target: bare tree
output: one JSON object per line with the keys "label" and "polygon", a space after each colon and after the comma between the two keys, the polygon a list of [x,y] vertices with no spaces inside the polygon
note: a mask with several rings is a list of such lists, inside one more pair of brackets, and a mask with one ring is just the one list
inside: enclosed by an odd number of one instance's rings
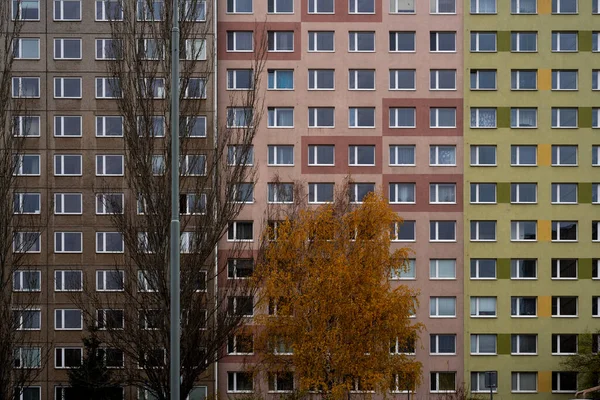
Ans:
{"label": "bare tree", "polygon": [[[85,290],[76,301],[99,330],[99,338],[107,347],[121,351],[126,361],[122,373],[123,382],[149,392],[158,399],[169,399],[169,307],[169,232],[171,216],[171,84],[170,80],[172,9],[171,2],[117,0],[104,3],[110,14],[110,43],[102,50],[113,59],[107,62],[106,79],[97,82],[113,97],[116,110],[122,117],[125,158],[125,176],[121,188],[106,182],[97,189],[97,203],[108,212],[115,231],[121,233],[126,255],[117,261],[114,275],[118,281],[118,292],[109,294]],[[218,129],[210,93],[214,86],[214,44],[211,3],[198,0],[179,0],[180,12],[180,126],[181,290],[181,398],[185,399],[199,378],[220,356],[229,336],[244,323],[244,314],[228,303],[254,296],[255,288],[246,281],[227,279],[228,264],[221,260],[251,251],[243,246],[235,246],[223,257],[217,253],[217,245],[250,196],[256,176],[252,164],[253,153],[252,144],[264,105],[258,92],[266,54],[266,34],[256,39],[253,59],[248,61],[247,90],[231,98],[226,121]],[[125,202],[118,192],[125,192]]]}
{"label": "bare tree", "polygon": [[25,175],[39,174],[39,155],[27,155],[27,150],[33,143],[29,136],[39,136],[39,118],[28,114],[29,98],[37,94],[30,78],[13,77],[15,57],[20,57],[24,44],[20,35],[29,14],[37,11],[29,9],[20,0],[0,2],[0,321],[0,398],[7,399],[19,394],[37,378],[48,358],[49,347],[41,333],[41,310],[37,305],[41,303],[41,272],[31,267],[33,261],[29,252],[39,252],[41,230],[44,225],[40,207],[40,193],[33,188]]}

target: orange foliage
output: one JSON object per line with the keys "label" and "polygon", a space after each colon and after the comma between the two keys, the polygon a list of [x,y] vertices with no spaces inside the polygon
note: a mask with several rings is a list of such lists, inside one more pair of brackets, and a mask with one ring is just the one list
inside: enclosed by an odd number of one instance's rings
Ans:
{"label": "orange foliage", "polygon": [[[360,206],[349,210],[337,204],[325,205],[317,209],[303,210],[294,218],[281,221],[277,226],[277,240],[269,242],[265,250],[263,262],[257,267],[256,276],[263,287],[259,309],[265,310],[256,321],[261,325],[256,342],[267,371],[294,371],[298,389],[320,391],[338,400],[345,397],[349,390],[359,389],[383,393],[388,393],[394,374],[413,377],[415,385],[420,382],[421,365],[408,355],[390,353],[390,343],[398,341],[398,348],[410,347],[423,327],[408,318],[415,310],[416,292],[403,285],[391,287],[389,279],[391,269],[406,268],[408,252],[406,248],[390,251],[390,225],[401,220],[389,207],[381,194],[370,194]],[[286,341],[293,347],[293,355],[281,355],[283,350]],[[274,233],[268,231],[264,234],[272,238]]]}

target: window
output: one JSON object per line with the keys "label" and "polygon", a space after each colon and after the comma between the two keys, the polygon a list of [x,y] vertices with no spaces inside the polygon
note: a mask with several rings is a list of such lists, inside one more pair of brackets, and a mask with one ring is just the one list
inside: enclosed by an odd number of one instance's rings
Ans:
{"label": "window", "polygon": [[491,334],[470,334],[470,355],[496,355],[497,351],[497,335]]}
{"label": "window", "polygon": [[552,269],[552,279],[577,279],[578,270],[577,259],[552,259],[551,263]]}
{"label": "window", "polygon": [[38,21],[40,20],[40,7],[39,0],[12,0],[12,20],[19,20],[23,21],[27,20]]}
{"label": "window", "polygon": [[371,192],[375,191],[375,183],[351,183],[349,186],[349,195],[351,203],[362,203],[367,195]]}
{"label": "window", "polygon": [[600,128],[600,108],[593,108],[592,111],[592,128]]}
{"label": "window", "polygon": [[252,0],[231,0],[227,2],[227,13],[253,13],[253,4]]}
{"label": "window", "polygon": [[393,228],[392,237],[392,241],[412,242],[416,240],[416,221],[405,220],[401,223],[394,223]]}
{"label": "window", "polygon": [[596,183],[593,183],[592,186],[592,203],[595,204],[600,204],[600,184]]}
{"label": "window", "polygon": [[117,39],[96,39],[95,43],[96,45],[96,54],[95,56],[96,60],[115,60],[121,58],[122,52],[122,44],[121,40]]}
{"label": "window", "polygon": [[[98,357],[103,363],[107,368],[120,368],[124,367],[124,354],[123,350],[112,348],[98,348]],[[122,399],[122,388],[114,388],[117,394],[115,396],[120,399]]]}
{"label": "window", "polygon": [[511,0],[511,13],[516,14],[537,14],[537,0]]}
{"label": "window", "polygon": [[227,128],[243,128],[250,127],[253,122],[253,109],[244,107],[233,107],[227,109]]}
{"label": "window", "polygon": [[552,0],[552,14],[577,14],[578,10],[578,0]]}
{"label": "window", "polygon": [[229,315],[246,316],[253,316],[253,306],[254,308],[253,298],[249,296],[234,296],[228,298],[228,307],[227,311]]}
{"label": "window", "polygon": [[577,221],[552,221],[552,241],[577,241],[577,237],[578,225]]}
{"label": "window", "polygon": [[552,128],[577,128],[578,108],[558,108],[552,107]]}
{"label": "window", "polygon": [[289,166],[294,165],[294,145],[268,145],[268,166]]}
{"label": "window", "polygon": [[81,253],[83,249],[83,236],[82,232],[55,232],[54,237],[54,253]]}
{"label": "window", "polygon": [[473,295],[470,299],[470,313],[471,317],[497,317],[496,305],[497,301],[496,297],[473,297]]}
{"label": "window", "polygon": [[334,44],[335,43],[334,36],[334,31],[308,31],[308,52],[331,52],[335,51]]}
{"label": "window", "polygon": [[439,70],[433,70],[433,68],[430,72],[430,90],[456,90],[456,70],[443,69]]}
{"label": "window", "polygon": [[496,146],[478,145],[471,145],[470,150],[470,164],[473,166],[496,166]]}
{"label": "window", "polygon": [[40,59],[40,38],[17,38],[13,40],[13,55],[15,59]]}
{"label": "window", "polygon": [[600,90],[600,70],[593,70],[592,73],[592,90]]}
{"label": "window", "polygon": [[430,108],[430,128],[456,128],[456,108]]}
{"label": "window", "polygon": [[206,86],[206,78],[188,78],[186,79],[182,79],[181,84],[182,86],[183,98],[188,99],[207,99]]}
{"label": "window", "polygon": [[294,199],[294,183],[267,183],[268,201],[270,203],[292,203]]}
{"label": "window", "polygon": [[294,108],[290,107],[268,107],[268,128],[293,128],[294,124]]}
{"label": "window", "polygon": [[[416,277],[416,259],[408,259],[405,264],[401,267],[397,268],[392,267],[390,277],[391,280],[414,280]],[[414,350],[411,352],[414,353]]]}
{"label": "window", "polygon": [[552,334],[552,355],[572,355],[577,354],[578,350],[578,334]]}
{"label": "window", "polygon": [[180,170],[182,176],[204,176],[206,173],[206,155],[186,155],[181,158],[180,163]]}
{"label": "window", "polygon": [[511,334],[511,355],[537,355],[537,334]]}
{"label": "window", "polygon": [[73,368],[78,367],[82,364],[83,358],[83,352],[82,348],[57,347],[55,350],[55,368]]}
{"label": "window", "polygon": [[430,242],[445,241],[456,241],[456,221],[430,221]]}
{"label": "window", "polygon": [[207,60],[206,39],[186,39],[184,45],[180,49],[180,59],[189,60]]}
{"label": "window", "polygon": [[233,202],[242,203],[254,203],[254,183],[237,183],[235,184],[231,184],[231,188],[229,192],[229,201]]}
{"label": "window", "polygon": [[413,31],[393,31],[389,33],[389,52],[415,52],[416,48],[416,33]]}
{"label": "window", "polygon": [[537,317],[537,297],[511,297],[511,317]]}
{"label": "window", "polygon": [[496,108],[471,108],[471,128],[496,128]]}
{"label": "window", "polygon": [[575,296],[552,296],[552,317],[577,317],[578,311],[578,298]]}
{"label": "window", "polygon": [[333,90],[335,86],[335,71],[332,69],[308,69],[308,90]]}
{"label": "window", "polygon": [[511,221],[511,241],[537,241],[537,221]]}
{"label": "window", "polygon": [[511,52],[537,52],[537,32],[511,32]]}
{"label": "window", "polygon": [[416,70],[412,69],[390,69],[389,74],[389,78],[390,82],[389,87],[390,90],[416,90]]}
{"label": "window", "polygon": [[54,98],[70,98],[77,99],[82,97],[82,82],[81,78],[68,78],[54,78]]}
{"label": "window", "polygon": [[365,69],[359,70],[355,70],[349,69],[349,79],[348,90],[375,90],[375,70],[369,70]]}
{"label": "window", "polygon": [[54,273],[54,289],[56,292],[71,291],[81,291],[83,288],[83,274],[81,270],[55,270]]}
{"label": "window", "polygon": [[511,145],[511,166],[537,166],[537,145]]}
{"label": "window", "polygon": [[430,194],[429,199],[430,204],[456,204],[456,183],[432,183],[429,190]]}
{"label": "window", "polygon": [[116,291],[124,291],[124,271],[116,270],[96,270],[96,290],[101,292]]}
{"label": "window", "polygon": [[470,37],[470,52],[497,52],[497,32],[471,32]]}
{"label": "window", "polygon": [[40,98],[40,77],[12,77],[12,98]]}
{"label": "window", "polygon": [[82,155],[72,155],[54,155],[54,176],[82,176]]}
{"label": "window", "polygon": [[470,183],[470,200],[471,204],[494,204],[497,202],[496,195],[497,191],[495,183]]}
{"label": "window", "polygon": [[253,241],[253,221],[235,221],[228,224],[228,232],[227,241]]}
{"label": "window", "polygon": [[15,232],[13,235],[13,252],[18,253],[39,253],[41,250],[41,232]]}
{"label": "window", "polygon": [[14,351],[14,368],[41,368],[41,347],[17,347]]}
{"label": "window", "polygon": [[552,392],[563,393],[575,393],[577,390],[577,372],[558,372],[552,371]]}
{"label": "window", "polygon": [[228,386],[227,391],[230,392],[253,392],[253,377],[251,372],[227,372],[227,382]]}
{"label": "window", "polygon": [[81,0],[54,0],[54,21],[81,21]]}
{"label": "window", "polygon": [[161,21],[163,13],[164,5],[164,0],[154,0],[150,1],[146,0],[138,0],[137,5],[137,21]]}
{"label": "window", "polygon": [[41,194],[39,193],[15,192],[13,195],[13,213],[18,214],[40,214],[41,210]]}
{"label": "window", "polygon": [[294,4],[293,0],[268,0],[268,13],[284,14],[285,13],[294,13]]}
{"label": "window", "polygon": [[54,137],[82,137],[82,116],[54,116]]}
{"label": "window", "polygon": [[533,204],[537,203],[537,183],[511,183],[511,203],[516,204]]}
{"label": "window", "polygon": [[[552,90],[577,90],[578,74],[578,70],[552,70]],[[553,109],[554,110],[566,110],[564,109]],[[572,109],[575,110],[576,114],[576,109]],[[554,120],[554,114],[553,117]]]}
{"label": "window", "polygon": [[124,156],[120,155],[96,155],[96,176],[122,176],[124,173]]}
{"label": "window", "polygon": [[446,146],[442,145],[430,145],[430,166],[452,166],[456,165],[456,147],[450,145]]}
{"label": "window", "polygon": [[121,97],[121,93],[120,82],[118,78],[95,78],[96,88],[96,99],[112,99]]}
{"label": "window", "polygon": [[470,279],[496,279],[496,266],[497,264],[496,259],[470,259]]}
{"label": "window", "polygon": [[325,165],[331,166],[335,164],[335,145],[308,145],[308,165],[312,166]]}
{"label": "window", "polygon": [[600,221],[592,221],[592,240],[593,242],[597,242],[600,241]]}
{"label": "window", "polygon": [[455,392],[456,388],[456,372],[430,372],[430,392],[434,393],[443,392]]}
{"label": "window", "polygon": [[497,88],[496,80],[497,72],[496,70],[483,70],[475,69],[470,71],[470,90],[496,90]]}
{"label": "window", "polygon": [[252,52],[254,43],[253,35],[253,31],[227,31],[227,52]]}
{"label": "window", "polygon": [[206,0],[185,0],[183,5],[185,15],[179,18],[180,20],[184,19],[187,21],[206,21]]}
{"label": "window", "polygon": [[13,135],[16,137],[40,137],[40,116],[13,116]]}
{"label": "window", "polygon": [[537,70],[511,70],[511,90],[537,90]]}
{"label": "window", "polygon": [[320,13],[330,14],[334,13],[334,0],[308,0],[309,8],[308,13],[311,14],[322,14]]}
{"label": "window", "polygon": [[[180,117],[180,130],[183,136],[187,138],[205,138],[207,135],[207,118],[204,116],[189,116],[185,117]],[[161,127],[165,128],[164,126],[161,122]],[[162,131],[164,137],[164,128]],[[154,130],[157,131],[156,127]]]}
{"label": "window", "polygon": [[415,204],[415,183],[389,183],[389,200],[390,204]]}
{"label": "window", "polygon": [[592,317],[596,317],[594,318],[600,317],[600,297],[598,296],[593,296],[592,299]]}
{"label": "window", "polygon": [[433,280],[456,279],[456,259],[430,259],[429,267],[430,269],[429,277]]}
{"label": "window", "polygon": [[96,232],[96,253],[123,253],[124,249],[124,244],[122,234],[119,232]]}
{"label": "window", "polygon": [[456,297],[430,297],[430,317],[435,318],[441,318],[445,317],[448,318],[452,318],[456,317]]}
{"label": "window", "polygon": [[415,166],[415,145],[389,145],[389,152],[390,157],[389,166]]}
{"label": "window", "polygon": [[81,39],[73,39],[54,39],[54,59],[59,60],[66,60],[70,59],[75,60],[80,60],[82,56],[81,55]]}
{"label": "window", "polygon": [[375,166],[375,146],[369,145],[349,145],[349,166]]}
{"label": "window", "polygon": [[392,339],[390,345],[390,354],[397,354],[414,355],[416,351],[415,347],[416,343],[416,337],[397,337]]}
{"label": "window", "polygon": [[411,14],[415,13],[415,4],[414,0],[390,0],[390,8],[389,10],[390,14]]}
{"label": "window", "polygon": [[430,2],[430,14],[452,14],[456,13],[456,7],[455,0],[434,0]]}
{"label": "window", "polygon": [[516,393],[520,392],[533,393],[537,392],[537,372],[511,372],[511,391]]}
{"label": "window", "polygon": [[[492,372],[497,378],[497,371],[488,371],[484,372],[471,372],[471,393],[486,393],[490,392],[490,388],[486,387],[486,374]],[[497,391],[497,386],[496,385],[491,389],[495,394]]]}
{"label": "window", "polygon": [[83,326],[83,312],[79,309],[56,309],[54,314],[55,316],[55,330],[81,330]]}
{"label": "window", "polygon": [[456,334],[430,334],[430,355],[448,355],[456,353]]}
{"label": "window", "polygon": [[349,0],[349,6],[348,10],[349,14],[375,14],[375,0]]}
{"label": "window", "polygon": [[578,32],[563,32],[552,31],[552,52],[578,52]]}
{"label": "window", "polygon": [[309,197],[308,202],[313,204],[317,204],[328,203],[333,202],[334,192],[334,183],[308,183],[309,193]]}
{"label": "window", "polygon": [[537,128],[537,108],[511,108],[511,128]]}
{"label": "window", "polygon": [[96,116],[96,137],[123,137],[123,117],[119,116]]}
{"label": "window", "polygon": [[[287,70],[279,69],[281,70],[273,69],[268,69],[268,90],[294,90],[294,70]],[[309,70],[309,76],[311,74]]]}
{"label": "window", "polygon": [[470,224],[471,236],[470,241],[496,241],[496,221],[471,221]]}
{"label": "window", "polygon": [[473,14],[496,14],[496,0],[471,0],[470,13]]}
{"label": "window", "polygon": [[15,323],[16,327],[16,330],[41,330],[41,310],[37,309],[29,308],[25,308],[23,309],[14,309],[12,310]]}
{"label": "window", "polygon": [[96,0],[96,21],[118,21],[123,19],[123,9],[119,0]]}
{"label": "window", "polygon": [[552,145],[552,166],[577,166],[577,145]]}
{"label": "window", "polygon": [[243,259],[239,258],[237,259],[228,259],[227,263],[228,273],[228,279],[245,279],[251,277],[253,273],[254,269],[254,260],[250,258],[251,259]]}
{"label": "window", "polygon": [[248,355],[254,353],[254,342],[252,334],[238,334],[229,336],[227,344],[227,350],[228,354],[241,355]]}
{"label": "window", "polygon": [[375,128],[375,108],[369,107],[349,107],[349,128]]}
{"label": "window", "polygon": [[365,32],[349,31],[349,52],[371,52],[375,51],[375,32]]}
{"label": "window", "polygon": [[13,291],[18,292],[37,292],[41,291],[41,271],[35,270],[24,270],[22,271],[17,271],[13,272]]}
{"label": "window", "polygon": [[598,1],[599,0],[593,0],[592,3],[592,14],[600,14],[600,5]]}
{"label": "window", "polygon": [[96,325],[98,329],[103,330],[124,329],[124,310],[120,309],[100,309],[96,311]]}
{"label": "window", "polygon": [[294,32],[290,31],[268,31],[268,52],[294,52]]}
{"label": "window", "polygon": [[511,267],[511,279],[515,280],[522,279],[537,279],[537,259],[511,259],[510,265]]}
{"label": "window", "polygon": [[430,32],[430,52],[456,52],[456,32]]}

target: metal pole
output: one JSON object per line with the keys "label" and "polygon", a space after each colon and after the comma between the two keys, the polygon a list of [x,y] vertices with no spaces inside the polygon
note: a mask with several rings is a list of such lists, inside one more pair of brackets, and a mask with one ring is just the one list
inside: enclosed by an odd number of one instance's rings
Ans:
{"label": "metal pole", "polygon": [[170,400],[180,400],[180,307],[180,238],[179,193],[179,88],[179,35],[179,9],[178,0],[173,0],[172,7],[173,19],[171,45],[171,144],[171,203],[172,215],[170,227],[170,334]]}

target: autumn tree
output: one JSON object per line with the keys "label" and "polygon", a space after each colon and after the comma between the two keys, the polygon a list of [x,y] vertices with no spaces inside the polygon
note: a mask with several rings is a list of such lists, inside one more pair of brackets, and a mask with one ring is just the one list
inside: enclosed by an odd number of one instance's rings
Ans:
{"label": "autumn tree", "polygon": [[31,150],[39,148],[35,138],[39,135],[39,118],[30,114],[34,97],[39,97],[39,80],[19,76],[18,59],[28,57],[23,53],[33,44],[32,39],[20,38],[27,19],[39,19],[39,9],[28,3],[17,1],[0,1],[0,322],[0,399],[9,399],[20,393],[40,390],[36,388],[25,388],[37,379],[48,358],[49,347],[41,333],[41,271],[34,267],[36,253],[40,251],[40,233],[44,225],[41,210],[40,189],[35,187],[36,178],[31,176],[39,175],[40,157]]}
{"label": "autumn tree", "polygon": [[600,399],[600,388],[599,384],[600,374],[600,330],[592,334],[588,333],[579,335],[578,351],[577,354],[566,357],[561,361],[561,365],[565,371],[574,371],[578,372],[577,382],[580,390],[590,389],[583,398],[587,398]]}
{"label": "autumn tree", "polygon": [[[179,46],[180,81],[177,90],[171,84],[173,7],[171,1],[135,0],[105,0],[103,4],[109,39],[97,50],[106,66],[105,76],[96,80],[97,96],[108,99],[102,103],[108,114],[120,117],[104,118],[100,127],[105,135],[123,136],[124,178],[107,178],[95,188],[97,210],[106,215],[107,225],[103,229],[112,233],[102,238],[116,245],[115,268],[103,275],[112,292],[97,292],[93,281],[84,284],[84,292],[73,295],[87,317],[99,328],[99,337],[106,347],[122,353],[125,361],[118,373],[124,381],[155,399],[166,400],[170,395],[169,381],[170,305],[169,282],[171,202],[171,96],[177,92],[181,117],[176,121],[180,129],[180,191],[179,206],[181,217],[181,375],[181,398],[185,399],[202,376],[223,355],[221,351],[229,336],[243,321],[243,316],[228,314],[226,304],[232,293],[252,297],[254,289],[240,280],[223,285],[216,284],[227,272],[226,264],[218,262],[217,245],[248,199],[249,192],[240,189],[242,184],[253,185],[256,176],[252,164],[252,144],[262,113],[262,100],[258,94],[266,52],[266,41],[256,36],[254,58],[247,62],[246,89],[229,98],[232,112],[222,113],[221,123],[216,117],[215,79],[214,2],[199,0],[179,0],[180,41]],[[229,255],[245,249],[234,246]]]}
{"label": "autumn tree", "polygon": [[416,292],[403,285],[391,286],[389,279],[392,270],[407,267],[407,248],[392,250],[390,246],[390,226],[401,220],[389,207],[382,195],[370,193],[361,205],[353,206],[340,199],[315,209],[302,209],[295,215],[271,224],[264,234],[268,241],[262,261],[258,266],[256,275],[263,283],[259,305],[263,309],[257,320],[258,326],[257,348],[262,352],[262,364],[268,372],[271,386],[275,381],[290,386],[293,382],[292,373],[301,390],[316,390],[337,399],[345,397],[351,390],[364,390],[384,393],[390,390],[390,385],[404,391],[407,377],[414,386],[419,384],[421,365],[405,353],[415,346],[415,342],[422,327],[408,319],[415,311]]}

